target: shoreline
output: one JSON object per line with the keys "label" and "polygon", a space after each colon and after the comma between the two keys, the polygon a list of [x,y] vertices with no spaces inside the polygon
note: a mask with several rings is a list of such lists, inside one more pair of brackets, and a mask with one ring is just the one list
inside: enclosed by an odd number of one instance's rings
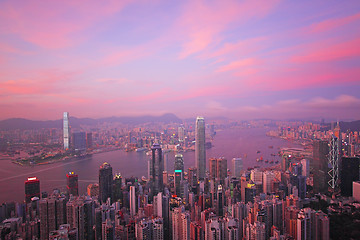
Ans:
{"label": "shoreline", "polygon": [[84,154],[86,155],[74,156],[67,156],[57,159],[50,160],[45,162],[33,163],[27,160],[27,163],[22,163],[21,160],[19,161],[15,159],[11,159],[11,157],[8,157],[8,159],[0,159],[1,160],[9,160],[14,164],[19,165],[23,167],[33,167],[37,166],[46,165],[52,164],[69,160],[84,159],[82,158],[88,157],[93,155],[102,153],[115,151],[120,150],[124,150],[121,148],[113,148],[109,149],[102,149],[99,151],[94,151]]}

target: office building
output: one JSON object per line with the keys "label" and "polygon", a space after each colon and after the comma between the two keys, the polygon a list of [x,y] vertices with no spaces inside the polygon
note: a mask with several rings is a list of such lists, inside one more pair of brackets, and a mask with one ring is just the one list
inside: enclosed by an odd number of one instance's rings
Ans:
{"label": "office building", "polygon": [[339,148],[341,144],[340,141],[342,141],[333,134],[331,137],[330,142],[329,148],[328,163],[329,169],[328,173],[330,177],[330,179],[328,182],[328,184],[333,191],[339,187],[339,172],[340,156],[340,152],[341,150]]}
{"label": "office building", "polygon": [[303,159],[299,162],[301,162],[302,168],[302,174],[300,174],[306,177],[309,177],[310,175],[310,163],[309,159]]}
{"label": "office building", "polygon": [[232,161],[232,172],[233,170],[232,176],[240,178],[239,177],[241,176],[241,172],[243,167],[243,163],[242,158],[233,158]]}
{"label": "office building", "polygon": [[136,192],[135,186],[130,186],[130,214],[133,218],[136,214],[136,204],[137,200],[136,198],[136,194],[135,190]]}
{"label": "office building", "polygon": [[329,152],[329,148],[328,143],[327,141],[318,140],[314,140],[313,143],[313,160],[310,165],[313,169],[314,174],[313,179],[314,177],[314,193],[323,193],[327,191],[327,182],[329,178],[328,175],[328,160],[327,156]]}
{"label": "office building", "polygon": [[40,180],[35,177],[29,177],[25,183],[25,199],[26,203],[30,203],[31,202],[31,198],[36,197],[40,198]]}
{"label": "office building", "polygon": [[158,143],[154,143],[151,149],[152,153],[150,161],[150,172],[149,170],[150,176],[151,190],[152,196],[154,196],[158,193],[162,191],[163,191],[163,171],[164,167],[162,150],[159,144]]}
{"label": "office building", "polygon": [[178,139],[180,143],[183,143],[185,140],[185,130],[184,126],[180,126],[179,128],[178,126]]}
{"label": "office building", "polygon": [[217,204],[216,208],[217,212],[217,216],[224,216],[224,196],[223,189],[221,185],[218,185],[217,192]]}
{"label": "office building", "polygon": [[66,174],[67,180],[67,191],[69,195],[79,196],[78,187],[78,175],[73,172],[70,172]]}
{"label": "office building", "polygon": [[256,168],[252,169],[250,174],[250,178],[255,184],[259,184],[259,185],[263,183],[263,173],[259,168]]}
{"label": "office building", "polygon": [[114,197],[113,201],[116,202],[120,201],[121,203],[122,197],[122,177],[120,173],[116,173],[118,174],[115,174],[113,182],[113,199]]}
{"label": "office building", "polygon": [[86,147],[87,149],[91,149],[93,146],[92,134],[93,133],[90,132],[86,133]]}
{"label": "office building", "polygon": [[95,196],[99,196],[99,184],[89,184],[87,188],[87,195],[91,197]]}
{"label": "office building", "polygon": [[360,181],[356,181],[352,183],[352,189],[353,187],[352,191],[353,193],[352,197],[357,201],[360,202]]}
{"label": "office building", "polygon": [[274,181],[275,177],[275,173],[271,171],[266,171],[264,172],[263,173],[263,192],[266,193],[270,193],[271,191],[272,182]]}
{"label": "office building", "polygon": [[356,157],[342,157],[341,166],[341,175],[340,173],[341,178],[340,185],[341,195],[344,196],[349,197],[353,195],[353,182],[359,181],[360,180],[359,171],[360,158]]}
{"label": "office building", "polygon": [[222,158],[210,158],[209,161],[209,167],[210,179],[215,179],[219,181],[221,182],[219,183],[224,183],[224,180],[227,176],[227,158],[226,160],[223,156]]}
{"label": "office building", "polygon": [[206,162],[205,135],[205,121],[203,117],[197,117],[196,121],[195,132],[195,162],[197,170],[197,176],[198,180],[202,180],[205,178]]}
{"label": "office building", "polygon": [[181,154],[176,154],[175,157],[174,170],[181,170],[182,173],[184,173],[184,162],[183,155]]}
{"label": "office building", "polygon": [[64,112],[63,115],[63,140],[64,148],[65,150],[69,149],[70,140],[69,137],[70,139],[69,126],[69,114],[68,112]]}
{"label": "office building", "polygon": [[72,141],[73,149],[76,151],[85,151],[86,149],[86,133],[84,132],[76,132],[74,133],[73,134]]}
{"label": "office building", "polygon": [[113,176],[112,172],[112,168],[109,164],[105,162],[100,166],[99,173],[99,198],[100,202],[105,203],[109,197],[110,199],[112,195]]}

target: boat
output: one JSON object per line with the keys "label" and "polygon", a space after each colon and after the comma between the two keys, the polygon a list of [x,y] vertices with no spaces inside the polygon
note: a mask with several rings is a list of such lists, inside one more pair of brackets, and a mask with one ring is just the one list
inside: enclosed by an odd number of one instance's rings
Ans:
{"label": "boat", "polygon": [[138,152],[142,152],[147,150],[147,148],[141,147],[143,148],[138,148],[134,151]]}
{"label": "boat", "polygon": [[275,164],[278,164],[280,162],[277,160],[276,159]]}
{"label": "boat", "polygon": [[275,162],[272,160],[268,163],[273,164]]}
{"label": "boat", "polygon": [[274,146],[269,146],[270,149],[274,148],[272,147]]}
{"label": "boat", "polygon": [[255,153],[260,153],[262,151],[259,150]]}
{"label": "boat", "polygon": [[266,160],[265,159],[265,163],[268,163],[270,161]]}

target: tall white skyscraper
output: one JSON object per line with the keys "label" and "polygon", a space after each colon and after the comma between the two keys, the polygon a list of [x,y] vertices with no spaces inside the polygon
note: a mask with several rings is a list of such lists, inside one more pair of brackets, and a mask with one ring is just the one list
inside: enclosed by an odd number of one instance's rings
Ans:
{"label": "tall white skyscraper", "polygon": [[179,142],[184,142],[185,140],[185,130],[184,126],[180,126],[179,128],[178,126],[178,138]]}
{"label": "tall white skyscraper", "polygon": [[197,117],[196,121],[195,134],[195,161],[197,169],[197,174],[198,180],[204,179],[205,175],[206,163],[206,159],[205,138],[205,121],[203,117]]}
{"label": "tall white skyscraper", "polygon": [[65,151],[67,149],[69,149],[69,114],[68,112],[64,112],[63,117],[63,135],[64,147]]}

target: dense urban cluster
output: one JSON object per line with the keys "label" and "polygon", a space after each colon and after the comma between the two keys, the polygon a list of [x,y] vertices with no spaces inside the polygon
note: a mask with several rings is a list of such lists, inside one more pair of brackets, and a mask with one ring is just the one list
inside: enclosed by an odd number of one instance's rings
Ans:
{"label": "dense urban cluster", "polygon": [[[56,189],[51,193],[40,192],[40,181],[35,177],[29,177],[25,184],[25,201],[21,203],[5,203],[0,206],[0,227],[1,239],[174,239],[190,239],[194,240],[211,239],[317,239],[360,238],[360,233],[356,230],[360,225],[360,185],[358,147],[359,142],[358,133],[348,132],[342,133],[339,125],[323,133],[319,126],[306,123],[295,127],[279,127],[277,131],[268,132],[271,137],[285,136],[300,139],[309,139],[305,149],[284,149],[280,150],[281,162],[275,167],[263,169],[259,167],[244,169],[242,158],[207,158],[206,153],[205,118],[197,117],[195,125],[194,133],[195,167],[184,169],[184,156],[180,153],[190,145],[185,145],[185,126],[179,126],[177,134],[170,134],[167,141],[177,147],[173,149],[178,151],[172,171],[164,171],[164,153],[163,140],[160,135],[148,142],[132,132],[128,140],[129,148],[149,147],[148,176],[140,178],[126,178],[115,172],[110,164],[105,162],[99,167],[99,182],[88,186],[86,195],[79,194],[78,184],[79,176],[73,172],[67,173],[67,192]],[[63,141],[65,150],[69,148],[68,118],[64,115]],[[86,139],[87,134],[82,134],[81,139]]]}

